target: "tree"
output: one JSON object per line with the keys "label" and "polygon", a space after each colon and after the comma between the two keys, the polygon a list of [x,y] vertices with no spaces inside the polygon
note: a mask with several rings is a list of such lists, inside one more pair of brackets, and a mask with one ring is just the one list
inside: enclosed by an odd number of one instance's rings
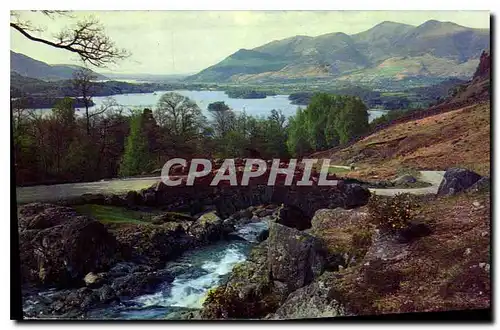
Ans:
{"label": "tree", "polygon": [[210,111],[215,111],[213,112],[220,111],[225,111],[230,110],[230,106],[226,105],[224,101],[218,101],[216,102],[210,103],[207,108],[209,112]]}
{"label": "tree", "polygon": [[196,144],[201,131],[202,124],[205,119],[202,114],[201,110],[194,101],[185,96],[173,92],[169,92],[161,96],[153,113],[154,118],[159,126],[166,140],[166,143],[170,144],[170,148],[177,156],[190,155],[198,148]]}
{"label": "tree", "polygon": [[52,110],[54,116],[64,127],[72,128],[75,122],[75,116],[74,99],[66,97],[57,102]]}
{"label": "tree", "polygon": [[162,166],[162,152],[164,151],[163,146],[161,142],[161,138],[160,129],[154,117],[151,109],[147,108],[142,111],[142,122],[141,124],[142,130],[147,140],[148,150],[149,154],[156,155],[156,161],[158,166]]}
{"label": "tree", "polygon": [[289,120],[287,145],[289,153],[295,156],[302,156],[311,151],[312,148],[309,142],[308,133],[306,127],[305,111],[300,108],[298,108],[295,116],[290,118]]}
{"label": "tree", "polygon": [[[97,19],[90,17],[76,22],[73,26],[64,28],[52,38],[38,37],[34,36],[32,32],[43,32],[42,28],[35,26],[30,22],[22,17],[22,12],[18,11],[12,11],[10,26],[17,31],[30,40],[48,45],[56,48],[63,49],[78,54],[81,60],[86,64],[90,64],[99,67],[103,67],[118,60],[128,57],[129,53],[124,49],[117,48],[113,41],[105,34],[104,28]],[[53,19],[63,15],[71,17],[68,11],[43,10],[38,12]]]}
{"label": "tree", "polygon": [[124,152],[120,166],[119,173],[120,176],[130,176],[139,174],[150,170],[150,165],[147,141],[142,131],[142,113],[134,113],[130,119],[130,132],[127,138]]}
{"label": "tree", "polygon": [[307,108],[303,110],[298,110],[296,116],[290,120],[287,145],[291,154],[302,155],[306,152],[326,149],[341,144],[345,144],[351,139],[367,132],[369,128],[367,107],[364,104],[358,97],[347,95],[342,96],[323,93],[317,93],[312,96],[311,101]]}
{"label": "tree", "polygon": [[286,143],[288,137],[287,133],[286,118],[282,112],[273,109],[265,122],[264,134],[266,143],[266,148],[267,156],[271,157],[288,158],[289,154]]}
{"label": "tree", "polygon": [[216,135],[223,138],[228,132],[234,128],[236,117],[233,111],[222,101],[211,103],[208,106],[208,111],[210,111],[213,118],[214,124],[214,130]]}
{"label": "tree", "polygon": [[369,127],[368,119],[369,115],[367,111],[367,108],[359,98],[355,97],[347,97],[344,106],[339,113],[335,125],[339,139],[340,144],[345,144],[351,139],[359,136],[368,131]]}
{"label": "tree", "polygon": [[94,85],[93,81],[97,78],[91,71],[85,68],[77,70],[73,73],[73,81],[72,79],[73,86],[78,96],[81,97],[84,104],[85,109],[86,127],[87,135],[90,135],[90,121],[91,117],[95,116],[103,112],[89,113],[89,108],[92,104],[92,98],[94,90]]}
{"label": "tree", "polygon": [[202,114],[201,110],[196,103],[187,97],[177,93],[170,92],[163,94],[158,102],[155,110],[153,113],[156,120],[160,126],[168,128],[173,135],[180,136],[185,136],[193,134],[197,131],[197,128],[202,119]]}

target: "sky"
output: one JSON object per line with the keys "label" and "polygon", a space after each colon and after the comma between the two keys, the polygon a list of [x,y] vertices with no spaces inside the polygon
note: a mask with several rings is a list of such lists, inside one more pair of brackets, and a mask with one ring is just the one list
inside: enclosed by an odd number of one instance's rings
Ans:
{"label": "sky", "polygon": [[[419,25],[430,19],[453,22],[464,26],[476,28],[489,28],[490,20],[488,11],[73,11],[70,17],[51,19],[39,13],[26,11],[21,11],[19,16],[41,30],[33,35],[49,38],[66,27],[72,25],[79,19],[92,16],[98,19],[103,25],[107,34],[119,48],[125,48],[131,53],[130,57],[106,68],[91,68],[98,72],[136,74],[140,73],[157,74],[192,74],[217,63],[241,48],[251,49],[269,42],[297,35],[317,36],[325,33],[340,32],[351,34],[362,32],[384,21],[390,21],[415,25]],[[29,40],[11,28],[11,50],[24,54],[38,60],[51,64],[81,64],[77,55]]]}

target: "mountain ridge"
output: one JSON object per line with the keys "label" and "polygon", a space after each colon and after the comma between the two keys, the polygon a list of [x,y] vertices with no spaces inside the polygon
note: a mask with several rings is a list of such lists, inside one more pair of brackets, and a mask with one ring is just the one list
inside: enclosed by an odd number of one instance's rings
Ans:
{"label": "mountain ridge", "polygon": [[[190,76],[185,80],[196,82],[264,82],[275,79],[300,77],[301,72],[308,77],[334,80],[342,77],[343,80],[358,81],[357,76],[349,77],[351,73],[359,74],[366,70],[371,72],[387,59],[402,57],[411,62],[412,66],[422,65],[421,70],[414,70],[406,76],[453,77],[470,78],[478,62],[481,52],[489,46],[489,29],[478,29],[462,26],[452,22],[441,22],[434,19],[417,26],[389,21],[382,22],[365,31],[350,35],[340,32],[327,33],[315,37],[305,36],[295,36],[270,42],[252,49],[241,49],[230,55],[218,63]],[[446,67],[435,66],[439,71],[425,69],[426,64],[422,64],[421,58],[425,58],[427,62],[446,63]],[[404,70],[395,70],[394,79],[400,79]],[[388,69],[380,69],[382,73]],[[317,76],[310,72],[318,72]],[[460,70],[455,69],[460,65]]]}
{"label": "mountain ridge", "polygon": [[[85,67],[71,64],[59,64],[51,65],[41,61],[32,58],[24,54],[15,52],[11,50],[10,53],[10,65],[11,71],[25,77],[49,81],[54,80],[58,80],[71,79],[75,71]],[[86,69],[91,71],[98,79],[107,79],[107,77],[101,74],[95,72],[89,69]]]}

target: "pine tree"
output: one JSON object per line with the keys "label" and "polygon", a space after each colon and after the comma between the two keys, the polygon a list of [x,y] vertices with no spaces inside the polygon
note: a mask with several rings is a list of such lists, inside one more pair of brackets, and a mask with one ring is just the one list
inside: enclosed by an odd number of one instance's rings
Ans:
{"label": "pine tree", "polygon": [[124,152],[120,166],[119,173],[120,176],[131,176],[150,171],[150,163],[147,140],[142,131],[142,113],[136,113],[131,116],[130,121],[130,132],[127,138]]}

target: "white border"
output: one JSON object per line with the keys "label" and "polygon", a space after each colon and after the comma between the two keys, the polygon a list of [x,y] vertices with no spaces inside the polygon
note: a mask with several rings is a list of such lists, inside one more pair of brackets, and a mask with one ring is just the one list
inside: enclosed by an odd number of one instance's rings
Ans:
{"label": "white border", "polygon": [[[48,9],[99,10],[203,10],[351,10],[489,10],[498,15],[498,1],[475,0],[471,1],[444,1],[429,0],[407,1],[395,0],[359,1],[355,0],[343,1],[296,0],[276,1],[263,0],[241,1],[234,0],[230,1],[218,0],[202,1],[186,0],[179,1],[125,0],[114,2],[98,0],[75,1],[71,2],[59,0],[34,1],[19,0],[8,4],[6,0],[2,2],[2,7],[6,7],[2,12],[2,17],[5,21],[1,30],[1,40],[7,44],[2,53],[2,76],[5,82],[2,86],[2,94],[1,101],[5,108],[0,112],[1,134],[0,153],[3,157],[1,164],[1,184],[2,194],[0,200],[3,214],[2,247],[2,266],[10,265],[10,235],[8,228],[10,213],[10,165],[7,159],[10,154],[10,133],[8,105],[10,90],[7,82],[10,70],[7,49],[10,49],[9,31],[6,27],[9,19],[9,11],[15,9]],[[205,323],[201,324],[185,324],[184,326],[217,327],[222,326],[236,327],[245,326],[271,327],[312,326],[334,327],[340,329],[349,326],[361,327],[361,324],[352,325],[321,323],[308,324],[300,323],[295,324],[229,323],[220,323],[214,324]],[[9,290],[10,272],[5,268],[0,274],[1,278],[1,298],[2,326],[13,327],[15,323],[7,321],[10,316],[10,294]],[[367,326],[385,326],[414,327],[410,324],[379,325],[367,324]],[[131,328],[142,328],[143,324],[132,323],[124,325]],[[160,323],[158,327],[178,327],[183,325]],[[466,324],[440,325],[440,327],[452,327],[471,326]],[[83,324],[64,323],[63,327],[83,326]],[[112,328],[124,327],[123,323],[106,325]],[[86,322],[85,326],[99,327],[101,325]],[[495,197],[495,204],[500,205],[498,193]],[[498,84],[495,83],[494,94],[498,95]],[[52,327],[56,324],[39,324],[45,327]],[[437,327],[437,325],[423,324],[427,328]],[[500,144],[496,136],[494,145]],[[498,288],[498,282],[494,281],[494,288]],[[499,225],[495,224],[495,234]],[[497,312],[498,302],[494,305]],[[498,128],[498,119],[494,123]],[[493,253],[497,262],[497,253]],[[496,246],[498,241],[498,235],[494,235],[497,239]],[[493,252],[497,250],[492,247]]]}

